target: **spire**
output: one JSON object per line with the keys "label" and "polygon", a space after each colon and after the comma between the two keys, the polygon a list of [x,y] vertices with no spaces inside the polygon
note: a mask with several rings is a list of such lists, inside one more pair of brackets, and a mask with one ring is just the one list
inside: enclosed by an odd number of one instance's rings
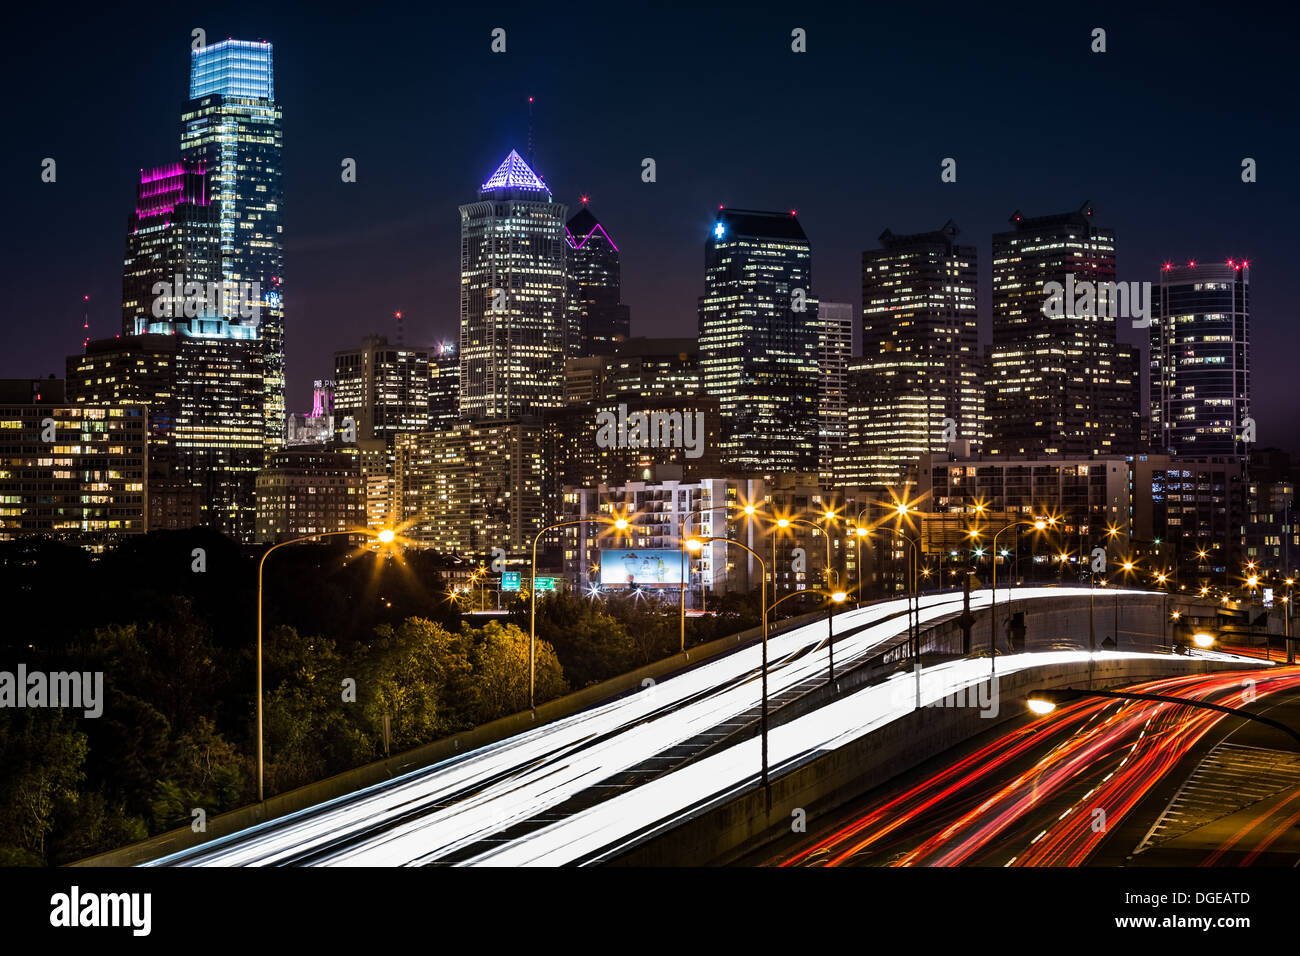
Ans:
{"label": "spire", "polygon": [[481,192],[497,190],[522,190],[549,193],[549,189],[541,179],[516,151],[513,149],[488,180],[481,185]]}

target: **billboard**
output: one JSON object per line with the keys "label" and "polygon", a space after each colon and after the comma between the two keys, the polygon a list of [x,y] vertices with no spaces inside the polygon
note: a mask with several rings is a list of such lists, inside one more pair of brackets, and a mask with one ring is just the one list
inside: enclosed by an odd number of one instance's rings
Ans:
{"label": "billboard", "polygon": [[682,553],[677,549],[602,549],[600,553],[600,585],[604,587],[680,587],[682,580]]}

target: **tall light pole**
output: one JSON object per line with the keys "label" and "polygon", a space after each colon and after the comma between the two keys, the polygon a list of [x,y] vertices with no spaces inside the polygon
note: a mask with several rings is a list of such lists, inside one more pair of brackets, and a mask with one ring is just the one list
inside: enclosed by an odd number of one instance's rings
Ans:
{"label": "tall light pole", "polygon": [[264,552],[258,564],[257,599],[257,654],[256,675],[257,717],[256,721],[258,780],[258,801],[264,802],[263,692],[263,571],[265,563],[271,553],[282,547],[304,541],[335,536],[370,536],[385,545],[391,545],[397,538],[396,531],[386,528],[378,531],[358,528],[350,530],[326,532],[298,537],[274,544]]}
{"label": "tall light pole", "polygon": [[997,539],[1000,534],[1012,528],[1018,528],[1022,526],[1029,526],[1040,532],[1051,526],[1056,526],[1056,517],[1040,518],[1031,520],[1022,519],[1008,523],[993,535],[992,588],[990,614],[991,618],[990,627],[990,643],[991,675],[995,675],[996,644],[997,546]]}
{"label": "tall light pole", "polygon": [[768,756],[768,620],[766,598],[766,564],[759,555],[745,544],[725,537],[706,536],[687,540],[686,545],[691,551],[698,552],[707,543],[722,541],[726,545],[733,545],[746,551],[759,563],[762,578],[760,595],[762,640],[761,694],[761,781],[766,794],[767,808],[771,810],[771,795],[769,781]]}
{"label": "tall light pole", "polygon": [[625,517],[616,518],[588,518],[572,519],[555,523],[541,529],[534,538],[532,550],[532,566],[530,596],[530,619],[529,692],[530,710],[535,710],[535,679],[536,645],[535,623],[537,591],[536,584],[537,577],[536,572],[538,543],[546,532],[560,527],[591,524],[603,524],[611,526],[621,532],[626,531],[630,524]]}
{"label": "tall light pole", "polygon": [[[699,516],[707,511],[719,510],[715,507],[695,509],[686,516],[682,521],[680,550],[681,554],[681,573],[679,583],[679,600],[681,652],[685,654],[685,593],[687,588],[688,568],[687,548],[686,543],[689,539],[689,524],[691,519]],[[758,511],[754,505],[748,504],[742,509],[746,516],[751,517]],[[726,512],[729,504],[725,502],[720,506],[724,513],[724,523],[726,520]],[[702,598],[704,589],[702,580]]]}
{"label": "tall light pole", "polygon": [[834,676],[833,647],[833,619],[836,606],[844,602],[848,595],[843,589],[832,592],[814,588],[810,588],[790,593],[774,602],[767,610],[769,614],[781,603],[791,598],[809,594],[818,594],[830,599],[830,612],[828,616],[828,650],[829,664],[828,683],[833,682]]}

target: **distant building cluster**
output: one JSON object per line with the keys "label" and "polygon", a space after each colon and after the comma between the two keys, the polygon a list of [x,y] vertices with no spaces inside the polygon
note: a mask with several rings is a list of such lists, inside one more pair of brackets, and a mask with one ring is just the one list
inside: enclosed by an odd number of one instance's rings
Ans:
{"label": "distant building cluster", "polygon": [[[1120,281],[1115,231],[1098,223],[1090,203],[1060,215],[1012,215],[984,269],[952,220],[932,232],[884,233],[861,257],[862,308],[818,295],[812,243],[796,212],[717,207],[706,234],[695,338],[634,337],[613,220],[600,219],[585,197],[571,210],[519,152],[511,151],[460,208],[458,340],[412,345],[375,332],[341,344],[306,413],[286,411],[281,124],[270,43],[229,40],[193,51],[177,159],[141,169],[123,257],[122,331],[68,358],[64,380],[0,382],[0,537],[51,532],[97,547],[116,536],[207,524],[250,546],[361,526],[401,528],[404,539],[470,561],[525,567],[537,542],[541,564],[581,589],[687,587],[692,607],[714,594],[754,586],[761,558],[775,588],[883,580],[904,543],[873,534],[899,500],[916,505],[919,548],[940,562],[970,557],[969,523],[1050,511],[1061,517],[1056,547],[1075,564],[1094,547],[1153,559],[1202,580],[1224,575],[1236,561],[1291,568],[1296,467],[1284,453],[1257,450],[1250,401],[1250,269],[1247,260],[1155,264],[1142,282]],[[1128,321],[1150,335],[1149,387],[1142,389],[1139,353],[1116,336]],[[713,542],[691,557],[680,552],[686,530],[746,543],[752,558]],[[754,509],[803,516],[778,534],[751,520]],[[980,282],[991,282],[992,340],[980,343]],[[602,520],[629,514],[631,533],[613,542]],[[637,312],[638,332],[681,323]],[[538,542],[545,527],[570,522]]]}

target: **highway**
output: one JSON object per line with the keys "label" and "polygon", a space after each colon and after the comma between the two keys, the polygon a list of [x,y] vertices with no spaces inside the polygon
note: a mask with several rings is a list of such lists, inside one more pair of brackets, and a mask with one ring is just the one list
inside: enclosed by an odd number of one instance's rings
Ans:
{"label": "highway", "polygon": [[[1199,858],[1178,861],[1212,866],[1233,850],[1249,864],[1294,827],[1300,815],[1300,755],[1270,751],[1262,744],[1294,750],[1295,743],[1278,731],[1245,723],[1254,735],[1250,766],[1240,768],[1229,789],[1219,779],[1203,781],[1206,819],[1190,820],[1187,812],[1196,805],[1183,785],[1169,801],[1149,799],[1172,776],[1181,781],[1199,762],[1188,757],[1222,725],[1241,730],[1243,723],[1219,713],[1169,703],[1085,698],[1041,719],[1025,718],[1018,726],[985,742],[974,742],[889,785],[816,827],[816,833],[772,855],[766,862],[781,866],[949,866],[958,865],[1043,866],[1133,862],[1133,849],[1143,838],[1156,847],[1225,816],[1238,807],[1229,794],[1258,782],[1258,792],[1242,797],[1242,817],[1220,834]],[[1300,669],[1293,667],[1183,676],[1143,684],[1130,689],[1258,709],[1273,697],[1300,691]],[[1242,754],[1220,755],[1214,769],[1231,772]],[[1168,804],[1171,808],[1152,826],[1152,815]],[[1109,854],[1099,855],[1099,848],[1114,835]],[[1257,780],[1266,768],[1277,779]]]}
{"label": "highway", "polygon": [[[755,785],[760,765],[759,740],[750,738],[720,749],[710,747],[752,718],[759,705],[760,648],[755,644],[690,669],[652,687],[399,778],[152,862],[156,865],[548,865],[598,862],[626,843],[726,795]],[[913,677],[904,674],[887,683],[863,689],[770,731],[773,774],[877,727],[913,707]],[[867,659],[906,632],[906,600],[899,599],[839,613],[835,618],[837,669]],[[825,619],[770,639],[769,687],[773,698],[824,677],[827,666]],[[922,689],[923,702],[950,694],[954,686],[981,681],[987,673],[988,659],[971,659],[926,668]],[[961,594],[923,595],[920,613],[922,625],[961,612]],[[1083,588],[1017,588],[999,593],[998,601],[1052,600],[1088,592]],[[1055,659],[1087,660],[1083,651],[999,657],[999,673]],[[972,594],[972,609],[987,607],[989,591]]]}

